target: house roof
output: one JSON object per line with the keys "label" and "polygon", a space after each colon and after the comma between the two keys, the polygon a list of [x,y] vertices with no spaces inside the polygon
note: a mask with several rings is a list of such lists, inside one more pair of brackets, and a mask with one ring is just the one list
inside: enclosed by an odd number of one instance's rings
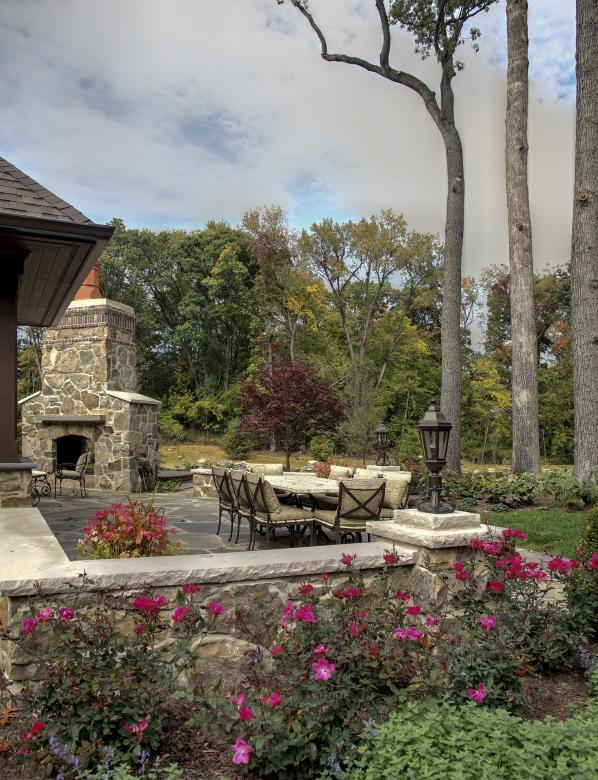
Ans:
{"label": "house roof", "polygon": [[25,216],[52,219],[82,224],[92,224],[92,221],[81,212],[34,180],[4,158],[0,157],[0,212]]}
{"label": "house roof", "polygon": [[9,267],[18,269],[17,322],[23,325],[50,326],[59,320],[87,276],[113,232],[115,227],[94,223],[81,212],[36,182],[0,156],[0,273]]}

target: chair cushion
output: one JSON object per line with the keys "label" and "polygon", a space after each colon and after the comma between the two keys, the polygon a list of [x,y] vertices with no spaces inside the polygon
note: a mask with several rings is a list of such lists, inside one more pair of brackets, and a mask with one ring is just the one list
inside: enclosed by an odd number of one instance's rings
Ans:
{"label": "chair cushion", "polygon": [[399,509],[404,507],[409,490],[409,481],[402,479],[388,479],[387,477],[383,506],[392,509]]}
{"label": "chair cushion", "polygon": [[333,479],[337,479],[348,478],[352,477],[355,469],[353,467],[349,467],[334,465],[330,465],[330,471],[329,478]]}
{"label": "chair cushion", "polygon": [[65,469],[61,470],[60,474],[62,478],[74,479],[79,480],[81,476],[79,472],[72,470],[63,470]]}
{"label": "chair cushion", "polygon": [[321,493],[309,493],[310,497],[315,501],[317,508],[335,511],[338,504],[338,494],[332,496],[325,493]]}
{"label": "chair cushion", "polygon": [[[280,510],[270,514],[272,523],[280,524],[310,522],[314,519],[309,510],[294,507],[280,506]],[[267,523],[267,515],[256,512],[256,518],[258,522]]]}
{"label": "chair cushion", "polygon": [[[326,510],[321,510],[317,509],[314,513],[315,520],[322,525],[330,528],[334,528],[336,524],[336,511]],[[345,518],[340,518],[339,527],[341,531],[345,530],[354,531],[365,531],[366,529],[364,520],[353,520]]]}
{"label": "chair cushion", "polygon": [[283,465],[275,463],[248,463],[247,465],[250,472],[255,474],[268,475],[283,475]]}

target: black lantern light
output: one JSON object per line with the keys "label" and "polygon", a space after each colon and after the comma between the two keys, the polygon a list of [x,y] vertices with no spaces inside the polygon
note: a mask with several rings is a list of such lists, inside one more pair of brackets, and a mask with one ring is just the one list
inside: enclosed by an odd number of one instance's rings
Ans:
{"label": "black lantern light", "polygon": [[375,432],[377,440],[378,450],[378,458],[375,465],[382,466],[391,465],[387,455],[387,451],[389,434],[389,430],[385,424],[381,422],[376,429]]}
{"label": "black lantern light", "polygon": [[431,502],[422,502],[418,507],[420,511],[435,513],[446,513],[454,511],[454,506],[440,502],[440,496],[442,484],[442,478],[440,474],[446,463],[446,456],[450,433],[452,426],[440,410],[437,404],[433,402],[417,425],[426,466],[431,473],[428,478],[428,487],[431,498]]}

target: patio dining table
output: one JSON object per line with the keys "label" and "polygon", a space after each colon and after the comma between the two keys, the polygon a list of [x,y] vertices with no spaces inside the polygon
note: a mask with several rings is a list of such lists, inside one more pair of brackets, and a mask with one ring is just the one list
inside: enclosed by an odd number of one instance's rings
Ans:
{"label": "patio dining table", "polygon": [[339,495],[339,481],[332,479],[322,478],[306,473],[305,476],[291,475],[278,475],[264,477],[274,488],[284,489],[291,493],[326,493]]}

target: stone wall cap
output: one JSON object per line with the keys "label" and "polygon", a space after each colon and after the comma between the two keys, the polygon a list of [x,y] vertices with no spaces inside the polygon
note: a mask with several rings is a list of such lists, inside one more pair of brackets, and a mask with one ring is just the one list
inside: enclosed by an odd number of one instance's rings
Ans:
{"label": "stone wall cap", "polygon": [[37,465],[34,461],[24,458],[19,461],[15,462],[0,462],[0,472],[13,472],[18,471],[18,472],[31,470]]}
{"label": "stone wall cap", "polygon": [[135,317],[135,311],[131,306],[105,298],[100,298],[98,299],[85,299],[73,300],[68,307],[66,311],[77,309],[96,307],[108,307],[121,310]]}
{"label": "stone wall cap", "polygon": [[208,475],[212,476],[212,469],[210,468],[195,468],[190,470],[192,474],[204,475]]}
{"label": "stone wall cap", "polygon": [[161,401],[154,399],[138,393],[132,392],[108,390],[107,389],[106,394],[112,396],[130,403],[134,403],[152,405],[161,405]]}
{"label": "stone wall cap", "polygon": [[[16,577],[13,567],[0,583],[0,594],[8,596],[22,596],[35,594],[38,587],[46,594],[69,592],[71,584],[82,582],[80,576],[85,572],[89,579],[85,587],[89,590],[137,589],[145,587],[156,588],[181,585],[187,582],[204,583],[227,583],[298,577],[320,576],[324,572],[341,572],[347,569],[340,561],[341,554],[356,555],[354,567],[365,570],[381,568],[384,564],[383,555],[388,548],[388,543],[369,542],[352,544],[297,548],[141,558],[71,561],[48,567],[42,566]],[[414,560],[413,552],[398,547],[397,551],[402,557],[399,565],[412,565]]]}
{"label": "stone wall cap", "polygon": [[4,579],[28,578],[34,570],[60,565],[68,564],[68,557],[37,508],[25,507],[21,508],[0,508],[0,527],[2,534],[2,561],[0,570]]}
{"label": "stone wall cap", "polygon": [[34,393],[27,396],[23,398],[18,401],[18,405],[23,404],[40,395],[42,391],[38,391]]}

